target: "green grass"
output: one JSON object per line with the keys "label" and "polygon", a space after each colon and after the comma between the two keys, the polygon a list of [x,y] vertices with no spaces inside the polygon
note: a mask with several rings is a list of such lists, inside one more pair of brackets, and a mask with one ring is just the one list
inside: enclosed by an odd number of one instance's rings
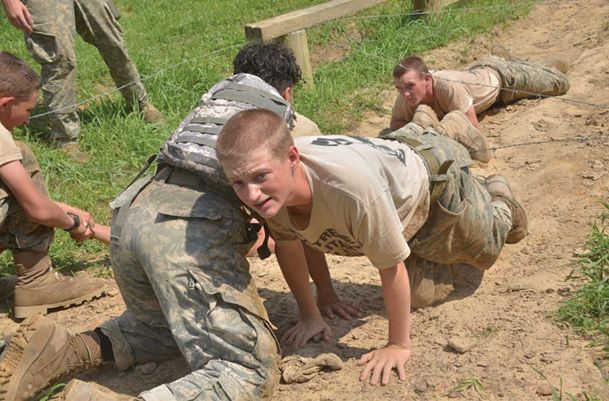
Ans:
{"label": "green grass", "polygon": [[[152,100],[167,118],[167,127],[159,129],[146,125],[136,114],[128,114],[96,49],[77,38],[76,46],[78,60],[77,75],[79,103],[83,101],[81,145],[90,156],[90,161],[82,166],[72,162],[64,154],[45,145],[37,140],[41,130],[34,119],[30,129],[17,131],[15,135],[31,144],[44,172],[53,198],[90,211],[101,223],[109,223],[111,216],[108,204],[138,171],[150,154],[156,153],[163,142],[211,85],[231,73],[232,60],[239,47],[245,44],[243,29],[245,24],[323,2],[323,0],[254,0],[202,2],[198,0],[185,0],[169,4],[166,0],[118,0],[124,34],[131,55],[138,68]],[[321,61],[315,66],[315,89],[296,88],[296,109],[316,121],[324,133],[345,132],[354,127],[367,111],[379,111],[384,91],[392,87],[391,72],[394,64],[403,56],[442,46],[454,40],[471,37],[525,14],[532,4],[521,0],[462,0],[443,9],[442,13],[427,22],[423,19],[414,20],[406,15],[410,8],[409,0],[390,0],[385,3],[352,16],[318,26],[307,30],[311,52],[315,55],[340,44],[340,57],[332,62]],[[59,229],[50,253],[59,268],[77,266],[106,253],[105,247],[90,241],[80,246],[76,245]],[[28,54],[21,34],[4,20],[0,25],[0,39],[3,49],[19,55],[37,69],[37,65]],[[12,272],[9,254],[5,253],[0,258],[0,272]]]}
{"label": "green grass", "polygon": [[591,233],[587,239],[584,252],[575,259],[575,268],[566,279],[573,280],[581,284],[575,294],[561,305],[558,311],[558,318],[567,322],[578,331],[592,338],[592,346],[598,346],[603,352],[605,359],[609,358],[609,204],[604,203],[605,209],[597,222],[593,224]]}

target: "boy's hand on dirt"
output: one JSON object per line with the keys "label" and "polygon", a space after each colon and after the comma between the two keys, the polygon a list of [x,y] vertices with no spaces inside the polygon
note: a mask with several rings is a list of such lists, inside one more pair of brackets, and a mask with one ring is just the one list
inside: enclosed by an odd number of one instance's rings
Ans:
{"label": "boy's hand on dirt", "polygon": [[399,380],[403,381],[406,380],[406,375],[404,365],[410,357],[411,351],[409,347],[405,347],[389,344],[386,347],[372,351],[363,355],[357,363],[360,366],[365,365],[360,377],[360,381],[367,381],[370,377],[370,384],[375,385],[379,383],[379,377],[381,385],[385,385],[389,383],[389,379],[393,368],[397,368]]}
{"label": "boy's hand on dirt", "polygon": [[329,340],[332,333],[330,328],[327,323],[323,320],[321,316],[311,316],[313,317],[304,318],[291,328],[287,330],[285,334],[282,336],[281,341],[287,345],[294,345],[298,347],[302,347],[312,338],[319,334],[322,334],[324,340]]}
{"label": "boy's hand on dirt", "polygon": [[336,313],[340,317],[345,320],[350,320],[354,318],[362,318],[362,311],[355,305],[341,302],[339,298],[335,296],[327,299],[323,298],[325,297],[318,296],[317,304],[320,311],[323,315],[331,319],[333,319]]}

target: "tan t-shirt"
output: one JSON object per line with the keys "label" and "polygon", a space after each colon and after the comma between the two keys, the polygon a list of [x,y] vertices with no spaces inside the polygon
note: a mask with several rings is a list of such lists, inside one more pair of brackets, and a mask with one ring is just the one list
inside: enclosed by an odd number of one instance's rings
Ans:
{"label": "tan t-shirt", "polygon": [[[434,102],[431,106],[441,120],[449,111],[460,110],[465,113],[473,106],[477,114],[489,109],[497,99],[500,89],[500,83],[498,74],[490,68],[479,68],[466,71],[444,70],[431,72],[433,78]],[[394,119],[410,122],[416,109],[408,105],[402,95],[398,94],[392,110],[392,115]]]}
{"label": "tan t-shirt", "polygon": [[22,155],[19,149],[16,145],[9,131],[0,123],[0,166],[10,162],[22,159]]}
{"label": "tan t-shirt", "polygon": [[299,227],[286,208],[282,208],[278,214],[267,222],[275,241],[299,239],[303,240],[314,248],[326,253],[348,256],[367,256],[378,269],[390,267],[406,259],[411,254],[407,241],[419,230],[426,220],[429,208],[429,178],[423,160],[407,146],[399,142],[374,138],[342,136],[322,136],[318,137],[302,137],[295,140],[301,156],[303,167],[312,191],[312,210],[307,227]]}
{"label": "tan t-shirt", "polygon": [[303,115],[296,112],[296,120],[294,126],[295,127],[291,130],[291,134],[293,138],[304,136],[318,136],[322,134],[317,124],[310,119]]}

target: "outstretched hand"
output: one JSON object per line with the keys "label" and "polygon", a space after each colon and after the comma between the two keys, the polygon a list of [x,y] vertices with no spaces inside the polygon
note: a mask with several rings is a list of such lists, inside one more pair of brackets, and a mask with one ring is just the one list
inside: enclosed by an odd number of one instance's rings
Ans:
{"label": "outstretched hand", "polygon": [[322,334],[324,340],[329,340],[332,333],[330,328],[327,323],[323,320],[321,316],[313,316],[311,317],[303,318],[295,325],[286,331],[286,333],[282,336],[281,341],[287,345],[294,345],[298,347],[302,347],[312,338],[319,334]]}
{"label": "outstretched hand", "polygon": [[335,295],[327,297],[324,297],[318,294],[317,305],[321,313],[325,316],[331,319],[335,318],[335,314],[345,320],[350,320],[354,318],[361,318],[363,314],[361,309],[357,306],[353,304],[343,302]]}
{"label": "outstretched hand", "polygon": [[398,373],[398,378],[402,381],[406,380],[406,375],[404,367],[411,354],[410,348],[392,344],[389,344],[383,348],[371,351],[363,355],[357,363],[360,366],[365,365],[360,376],[360,381],[367,381],[370,377],[370,384],[375,385],[379,383],[379,377],[381,386],[389,383],[389,379],[393,368],[397,369]]}

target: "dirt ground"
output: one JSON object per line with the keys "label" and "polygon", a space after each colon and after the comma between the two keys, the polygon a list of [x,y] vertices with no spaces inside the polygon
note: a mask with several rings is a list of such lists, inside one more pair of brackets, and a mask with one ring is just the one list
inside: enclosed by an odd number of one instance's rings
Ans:
{"label": "dirt ground", "polygon": [[[330,257],[331,273],[340,296],[361,306],[365,312],[365,318],[348,322],[338,319],[330,322],[334,335],[330,342],[314,343],[297,352],[305,356],[332,351],[344,361],[343,370],[323,373],[305,384],[280,385],[273,400],[364,400],[389,399],[438,400],[453,399],[476,400],[525,400],[552,399],[547,393],[550,385],[574,395],[584,401],[586,395],[609,401],[609,388],[595,362],[598,356],[584,340],[553,321],[552,315],[560,301],[574,291],[573,283],[563,281],[570,270],[569,262],[590,231],[590,225],[602,210],[601,201],[609,201],[609,100],[609,0],[549,0],[538,4],[529,15],[493,32],[425,54],[433,68],[459,67],[485,56],[493,43],[502,43],[520,57],[540,62],[558,57],[569,63],[570,91],[562,98],[523,101],[502,109],[493,110],[482,119],[482,128],[496,150],[490,163],[476,166],[476,172],[482,175],[500,172],[508,176],[518,197],[528,212],[530,235],[519,244],[506,246],[496,264],[484,274],[466,271],[461,284],[446,303],[414,312],[412,316],[412,357],[407,366],[408,381],[398,382],[396,377],[385,387],[375,387],[358,382],[359,368],[355,362],[366,350],[382,346],[386,340],[387,326],[378,274],[365,258]],[[183,361],[177,360],[158,364],[147,364],[122,373],[109,369],[87,373],[78,377],[97,382],[124,394],[134,394],[185,374],[188,370]],[[296,306],[273,259],[265,261],[253,260],[252,269],[272,321],[278,328],[279,337],[296,319]],[[124,304],[116,294],[76,308],[52,313],[52,317],[77,331],[88,328],[122,312]],[[372,115],[354,132],[372,136],[387,125],[394,92],[388,92],[384,115]],[[17,325],[6,317],[0,317],[0,331],[11,332]],[[448,343],[464,343],[469,350],[455,351]],[[293,349],[284,349],[284,355],[295,353]]]}

